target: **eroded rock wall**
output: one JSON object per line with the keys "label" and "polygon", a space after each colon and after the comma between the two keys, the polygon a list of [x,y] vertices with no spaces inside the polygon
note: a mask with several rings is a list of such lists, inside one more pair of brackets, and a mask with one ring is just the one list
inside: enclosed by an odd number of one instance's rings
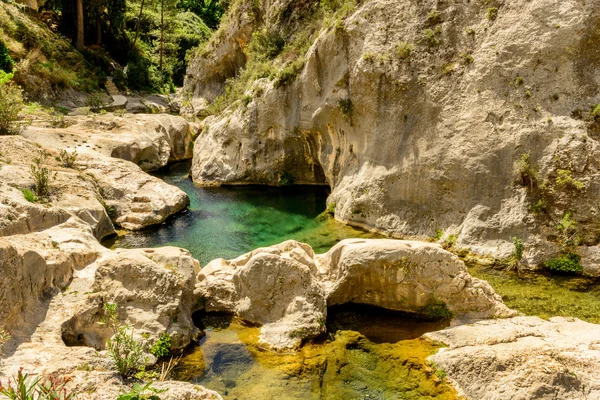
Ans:
{"label": "eroded rock wall", "polygon": [[[437,229],[458,235],[458,245],[499,257],[511,254],[513,236],[525,238],[527,263],[536,264],[557,250],[546,240],[556,234],[556,224],[569,209],[581,228],[582,243],[596,244],[599,182],[597,177],[599,152],[597,123],[590,114],[590,108],[600,102],[600,77],[595,73],[599,3],[569,0],[449,3],[413,1],[373,0],[360,2],[355,11],[323,31],[307,53],[303,70],[290,84],[278,86],[272,81],[260,79],[246,93],[252,100],[232,104],[224,113],[205,119],[205,129],[196,140],[192,176],[199,185],[279,183],[283,172],[293,175],[298,183],[329,184],[333,190],[328,202],[335,206],[336,219],[394,235],[432,236]],[[214,75],[212,68],[202,66],[209,61],[218,64],[222,58],[208,56],[196,60],[185,85],[196,94],[195,101],[214,99],[214,87],[202,82]],[[538,172],[537,183],[543,190],[518,184],[514,166],[525,152],[530,154],[531,167]],[[281,26],[273,5],[263,21],[249,25],[253,31],[264,26]],[[229,41],[211,42],[218,54],[238,52]],[[560,180],[561,170],[573,179]],[[232,26],[243,24],[245,13]],[[438,10],[439,16],[428,17],[431,10]]]}

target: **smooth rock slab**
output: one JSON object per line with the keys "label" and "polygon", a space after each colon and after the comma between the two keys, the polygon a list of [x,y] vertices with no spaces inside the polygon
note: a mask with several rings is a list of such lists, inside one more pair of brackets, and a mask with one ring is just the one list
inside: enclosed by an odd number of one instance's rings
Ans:
{"label": "smooth rock slab", "polygon": [[473,324],[459,326],[426,334],[425,337],[449,345],[429,358],[445,371],[453,383],[467,398],[482,400],[512,399],[516,400],[537,399],[600,399],[600,325],[592,324],[573,318],[554,317],[548,321],[535,317],[514,317],[516,318],[480,321]]}

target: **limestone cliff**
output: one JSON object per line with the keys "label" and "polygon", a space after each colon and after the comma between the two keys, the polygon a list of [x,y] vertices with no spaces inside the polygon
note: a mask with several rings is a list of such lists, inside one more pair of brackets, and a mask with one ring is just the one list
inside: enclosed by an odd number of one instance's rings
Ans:
{"label": "limestone cliff", "polygon": [[[191,64],[184,89],[196,114],[212,110],[206,104],[234,98],[235,76],[248,80],[236,102],[205,120],[205,128],[195,142],[192,177],[200,185],[243,184],[278,184],[283,177],[296,183],[327,184],[333,189],[329,201],[337,219],[395,235],[432,236],[436,230],[458,235],[458,245],[481,253],[507,257],[513,249],[511,237],[524,238],[528,263],[536,265],[558,250],[556,225],[568,212],[579,228],[577,241],[590,246],[598,243],[599,123],[591,110],[600,102],[598,64],[600,3],[571,0],[460,2],[378,0],[313,2],[247,1],[234,5],[225,26]],[[269,64],[271,71],[250,74],[258,58],[252,46],[266,34],[287,43]],[[297,44],[309,37],[309,51],[294,55],[290,48],[303,49]],[[334,10],[322,17],[323,4],[329,4]]]}

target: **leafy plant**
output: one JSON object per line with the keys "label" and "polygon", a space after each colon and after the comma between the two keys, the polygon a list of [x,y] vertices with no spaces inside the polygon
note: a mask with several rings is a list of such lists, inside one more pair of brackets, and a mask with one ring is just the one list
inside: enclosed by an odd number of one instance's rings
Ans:
{"label": "leafy plant", "polygon": [[30,166],[30,174],[34,180],[34,191],[36,196],[41,198],[46,197],[49,193],[50,186],[50,181],[51,177],[48,168],[44,166],[46,159],[45,153],[41,152],[38,157],[35,157],[32,164]]}
{"label": "leafy plant", "polygon": [[489,7],[486,12],[486,16],[489,21],[494,21],[497,19],[498,13],[498,8],[494,7]]}
{"label": "leafy plant", "polygon": [[594,107],[593,107],[591,111],[591,115],[596,119],[600,119],[600,104],[599,104]]}
{"label": "leafy plant", "polygon": [[508,268],[511,269],[516,269],[518,266],[521,259],[522,259],[524,247],[521,239],[516,237],[512,238],[514,248],[509,261],[508,262]]}
{"label": "leafy plant", "polygon": [[14,66],[14,62],[10,55],[8,51],[8,49],[4,43],[4,42],[0,41],[0,70],[7,72],[12,72]]}
{"label": "leafy plant", "polygon": [[474,61],[472,54],[468,53],[462,53],[460,56],[462,60],[463,64],[468,65],[473,63]]}
{"label": "leafy plant", "polygon": [[532,161],[530,153],[522,153],[519,159],[515,164],[515,173],[517,176],[517,182],[522,186],[527,187],[531,190],[537,186],[538,178],[538,174],[537,167]]}
{"label": "leafy plant", "polygon": [[86,106],[90,107],[90,111],[96,112],[100,111],[100,110],[104,104],[104,96],[100,93],[92,93],[86,100]]}
{"label": "leafy plant", "polygon": [[280,87],[285,86],[293,82],[297,76],[301,73],[305,64],[305,60],[302,56],[293,62],[285,66],[280,72],[275,81],[275,87],[279,88]]}
{"label": "leafy plant", "polygon": [[554,272],[571,274],[575,274],[579,273],[583,271],[583,267],[580,263],[581,258],[579,255],[572,252],[563,255],[545,262],[544,265],[547,269]]}
{"label": "leafy plant", "polygon": [[293,185],[295,180],[292,174],[291,174],[286,171],[280,173],[279,179],[278,186],[289,186]]}
{"label": "leafy plant", "polygon": [[0,135],[14,134],[16,130],[15,127],[15,122],[18,120],[19,114],[23,108],[23,100],[21,88],[11,81],[12,74],[5,74],[0,71]]}
{"label": "leafy plant", "polygon": [[272,28],[270,29],[264,28],[255,32],[254,32],[250,46],[250,51],[258,57],[264,59],[270,60],[275,58],[282,52],[285,45],[285,39],[283,36],[282,32],[277,29]]}
{"label": "leafy plant", "polygon": [[437,46],[441,44],[441,39],[440,37],[441,33],[441,29],[438,25],[435,29],[436,30],[428,29],[427,29],[423,31],[423,35],[428,46],[433,47]]}
{"label": "leafy plant", "polygon": [[[120,395],[116,400],[160,400],[160,398],[156,395],[167,391],[167,389],[160,390],[152,387],[152,382],[146,383],[143,387],[140,383],[134,383],[131,391]],[[150,392],[149,394],[145,392]]]}
{"label": "leafy plant", "polygon": [[350,117],[352,114],[354,107],[352,100],[350,98],[346,98],[338,101],[338,106],[341,111],[346,117]]}
{"label": "leafy plant", "polygon": [[23,373],[23,367],[18,372],[16,377],[8,380],[6,387],[0,381],[0,393],[11,400],[35,400],[34,396],[36,393],[37,386],[39,382],[39,378],[31,377],[29,374]]}
{"label": "leafy plant", "polygon": [[134,338],[134,329],[127,325],[119,325],[117,313],[117,304],[113,303],[103,303],[103,310],[104,315],[100,323],[106,325],[113,330],[114,334],[107,342],[107,350],[115,365],[116,369],[123,378],[127,378],[134,375],[145,363],[145,358],[142,344]]}
{"label": "leafy plant", "polygon": [[432,237],[433,240],[437,242],[438,241],[443,237],[443,231],[440,229],[436,229],[435,233]]}
{"label": "leafy plant", "polygon": [[558,169],[557,172],[556,182],[558,185],[570,187],[577,190],[581,190],[585,188],[584,183],[572,177],[572,173],[570,170],[562,169]]}
{"label": "leafy plant", "polygon": [[404,41],[399,43],[398,43],[395,48],[395,53],[398,58],[404,60],[408,59],[411,56],[414,46],[410,43]]}
{"label": "leafy plant", "polygon": [[160,337],[154,344],[150,351],[152,354],[158,358],[166,357],[170,355],[171,338],[169,334],[163,333]]}
{"label": "leafy plant", "polygon": [[453,315],[451,311],[447,307],[445,303],[437,300],[425,306],[418,309],[418,313],[423,315],[430,319],[437,320],[446,319],[450,319]]}
{"label": "leafy plant", "polygon": [[431,24],[437,24],[441,22],[441,14],[438,10],[434,9],[433,9],[429,11],[427,15],[427,22]]}
{"label": "leafy plant", "polygon": [[567,253],[571,251],[572,248],[577,246],[579,243],[577,224],[572,218],[572,211],[567,211],[563,216],[561,220],[557,225],[557,227],[559,242],[563,248],[563,252]]}
{"label": "leafy plant", "polygon": [[64,150],[61,150],[58,159],[62,164],[65,168],[74,168],[75,164],[78,154],[76,150],[72,152],[68,152],[66,149],[62,149]]}
{"label": "leafy plant", "polygon": [[29,202],[34,203],[38,201],[39,200],[37,196],[36,196],[34,192],[28,189],[21,189],[21,191],[25,199]]}

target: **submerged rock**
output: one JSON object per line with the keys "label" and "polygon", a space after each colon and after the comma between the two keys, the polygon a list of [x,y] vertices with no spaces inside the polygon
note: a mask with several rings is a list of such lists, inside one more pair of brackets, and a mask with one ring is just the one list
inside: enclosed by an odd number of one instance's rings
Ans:
{"label": "submerged rock", "polygon": [[458,389],[468,398],[485,400],[500,399],[600,399],[600,377],[598,373],[600,366],[600,325],[592,324],[573,318],[554,317],[547,321],[536,317],[517,317],[508,319],[481,321],[426,334],[425,337],[449,345],[429,358],[444,371]]}
{"label": "submerged rock", "polygon": [[298,346],[304,340],[317,336],[325,331],[326,306],[350,303],[358,303],[424,315],[431,318],[449,317],[453,313],[460,318],[487,318],[511,316],[516,313],[506,307],[488,284],[469,275],[462,261],[436,244],[395,240],[377,240],[349,239],[341,242],[325,254],[316,256],[308,245],[292,241],[254,251],[229,261],[218,259],[211,262],[198,274],[197,295],[203,299],[205,311],[231,312],[245,320],[262,325],[260,340],[276,349]]}

